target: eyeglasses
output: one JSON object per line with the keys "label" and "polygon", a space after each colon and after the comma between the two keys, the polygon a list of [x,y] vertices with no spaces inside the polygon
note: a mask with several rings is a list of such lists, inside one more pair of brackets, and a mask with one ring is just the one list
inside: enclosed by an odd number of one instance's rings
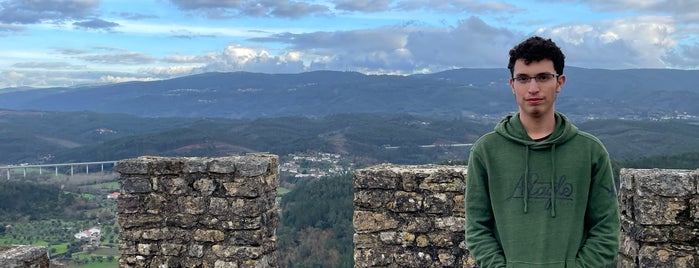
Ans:
{"label": "eyeglasses", "polygon": [[550,81],[550,80],[559,76],[561,76],[557,74],[547,73],[541,73],[533,77],[526,75],[518,75],[517,77],[511,78],[515,81],[520,84],[527,84],[533,79],[538,83],[544,83]]}

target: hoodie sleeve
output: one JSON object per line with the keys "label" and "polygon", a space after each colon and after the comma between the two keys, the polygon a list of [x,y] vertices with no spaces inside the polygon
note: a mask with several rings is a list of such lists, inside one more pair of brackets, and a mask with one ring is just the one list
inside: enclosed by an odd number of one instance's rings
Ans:
{"label": "hoodie sleeve", "polygon": [[618,208],[618,200],[611,165],[607,151],[602,148],[602,154],[597,160],[592,168],[593,176],[590,191],[585,225],[588,231],[588,236],[578,253],[576,261],[579,267],[603,267],[611,263],[616,259],[619,249],[620,222]]}
{"label": "hoodie sleeve", "polygon": [[499,243],[495,238],[494,227],[494,219],[489,196],[487,180],[487,174],[481,158],[476,150],[476,145],[471,151],[468,163],[466,189],[465,195],[466,219],[466,241],[468,249],[473,256],[479,267],[506,267],[506,259]]}

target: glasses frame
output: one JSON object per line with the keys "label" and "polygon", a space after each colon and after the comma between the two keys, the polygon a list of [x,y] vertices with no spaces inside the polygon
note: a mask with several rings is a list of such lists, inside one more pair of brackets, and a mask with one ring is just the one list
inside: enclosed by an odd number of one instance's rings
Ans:
{"label": "glasses frame", "polygon": [[560,75],[561,74],[551,73],[541,73],[531,77],[533,76],[524,75],[520,75],[511,78],[514,82],[519,84],[524,85],[528,84],[533,80],[540,84],[545,83],[553,79],[557,79]]}

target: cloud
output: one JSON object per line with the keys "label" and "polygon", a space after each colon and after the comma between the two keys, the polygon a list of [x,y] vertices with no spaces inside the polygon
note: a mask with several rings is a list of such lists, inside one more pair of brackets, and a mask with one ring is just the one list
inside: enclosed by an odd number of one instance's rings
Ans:
{"label": "cloud", "polygon": [[89,53],[89,51],[87,50],[73,48],[69,48],[66,47],[62,48],[54,48],[54,51],[64,55],[77,55]]}
{"label": "cloud", "polygon": [[11,66],[15,68],[39,69],[47,69],[52,70],[59,69],[84,69],[87,67],[83,65],[74,65],[69,63],[63,62],[25,62],[21,63],[16,63]]}
{"label": "cloud", "polygon": [[121,17],[130,20],[137,20],[150,19],[154,19],[158,18],[158,16],[150,14],[133,13],[129,12],[122,12],[118,14]]}
{"label": "cloud", "polygon": [[324,68],[339,70],[349,69],[370,72],[402,73],[407,74],[415,72],[436,71],[460,67],[489,67],[506,65],[506,52],[522,37],[505,29],[501,29],[490,26],[476,16],[460,22],[456,28],[439,28],[404,26],[385,27],[374,29],[331,32],[319,32],[299,34],[283,33],[264,38],[255,38],[251,41],[283,43],[290,44],[289,48],[301,52],[311,65],[311,69]]}
{"label": "cloud", "polygon": [[0,37],[8,35],[4,33],[14,33],[21,32],[26,30],[26,27],[8,24],[0,24]]}
{"label": "cloud", "polygon": [[421,9],[452,13],[469,12],[477,14],[486,13],[495,13],[504,12],[508,13],[518,11],[519,9],[512,5],[506,3],[493,1],[494,2],[486,2],[471,0],[451,1],[453,0],[432,0],[428,1],[420,0],[407,0],[405,1],[400,1],[397,5],[398,9],[407,10],[417,10]]}
{"label": "cloud", "polygon": [[171,0],[169,1],[182,10],[189,10],[203,13],[210,18],[219,19],[243,16],[246,17],[268,17],[291,18],[298,18],[315,15],[325,15],[329,14],[329,9],[327,6],[318,4],[311,4],[303,2],[284,0],[270,0],[264,1],[242,0],[221,1],[201,0]]}
{"label": "cloud", "polygon": [[391,9],[390,4],[394,1],[390,0],[335,0],[334,3],[336,9],[343,10],[351,11],[370,12],[374,12],[387,11]]}
{"label": "cloud", "polygon": [[157,59],[149,55],[141,53],[133,52],[124,52],[120,53],[97,55],[82,56],[78,58],[90,62],[104,64],[129,65],[134,65],[149,64],[157,61]]}
{"label": "cloud", "polygon": [[272,55],[267,51],[263,49],[258,49],[236,45],[226,46],[223,52],[215,56],[212,61],[198,70],[203,72],[218,71],[238,71],[261,72],[284,73],[294,73],[306,70],[304,63],[295,52],[288,52],[276,56]]}
{"label": "cloud", "polygon": [[672,67],[676,68],[699,69],[699,44],[696,43],[691,45],[680,45],[674,48],[661,58],[666,62]]}
{"label": "cloud", "polygon": [[669,14],[680,21],[697,23],[699,19],[699,1],[675,0],[662,0],[648,1],[626,0],[586,0],[584,1],[578,0],[573,2],[578,2],[590,5],[593,10],[602,12],[617,11],[622,11],[626,12],[631,11],[639,11],[652,14]]}
{"label": "cloud", "polygon": [[86,21],[76,22],[74,22],[73,25],[84,29],[90,29],[105,30],[110,31],[119,26],[121,26],[117,23],[107,21],[100,19],[94,18]]}
{"label": "cloud", "polygon": [[172,55],[168,55],[162,58],[161,61],[169,63],[206,63],[216,59],[217,55],[212,53],[209,54],[196,56],[181,55],[177,54]]}
{"label": "cloud", "polygon": [[161,78],[150,77],[146,77],[124,76],[120,76],[106,75],[101,77],[100,76],[99,81],[105,83],[121,83],[125,82],[142,81],[142,82],[153,81],[161,80]]}
{"label": "cloud", "polygon": [[179,39],[192,39],[205,37],[206,38],[214,38],[217,36],[213,34],[199,34],[192,32],[188,30],[175,30],[177,31],[172,31],[172,35],[171,37]]}
{"label": "cloud", "polygon": [[96,72],[81,72],[61,70],[24,70],[20,71],[12,70],[0,72],[0,78],[3,82],[1,87],[24,87],[24,86],[39,87],[74,86],[75,85],[93,83],[99,79],[100,73]]}
{"label": "cloud", "polygon": [[59,21],[67,19],[80,19],[89,16],[99,5],[99,0],[10,0],[0,3],[1,10],[0,11],[0,22],[14,24],[30,24],[48,21]]}
{"label": "cloud", "polygon": [[571,65],[594,68],[658,68],[665,67],[662,57],[679,42],[672,37],[676,29],[671,18],[663,17],[648,17],[634,17],[617,19],[590,24],[563,25],[537,31],[536,34],[550,37],[559,44],[567,55],[567,63]]}

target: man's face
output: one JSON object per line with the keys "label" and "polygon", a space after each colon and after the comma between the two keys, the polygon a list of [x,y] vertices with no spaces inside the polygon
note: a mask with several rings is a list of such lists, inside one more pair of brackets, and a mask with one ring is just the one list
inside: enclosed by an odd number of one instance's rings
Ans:
{"label": "man's face", "polygon": [[[565,76],[556,74],[552,60],[545,59],[540,61],[533,61],[527,65],[523,59],[519,59],[515,63],[513,70],[513,79],[510,79],[510,85],[517,101],[519,108],[520,116],[526,116],[534,118],[545,116],[552,116],[554,111],[554,104],[557,95],[565,82]],[[532,77],[527,82],[526,77]]]}

